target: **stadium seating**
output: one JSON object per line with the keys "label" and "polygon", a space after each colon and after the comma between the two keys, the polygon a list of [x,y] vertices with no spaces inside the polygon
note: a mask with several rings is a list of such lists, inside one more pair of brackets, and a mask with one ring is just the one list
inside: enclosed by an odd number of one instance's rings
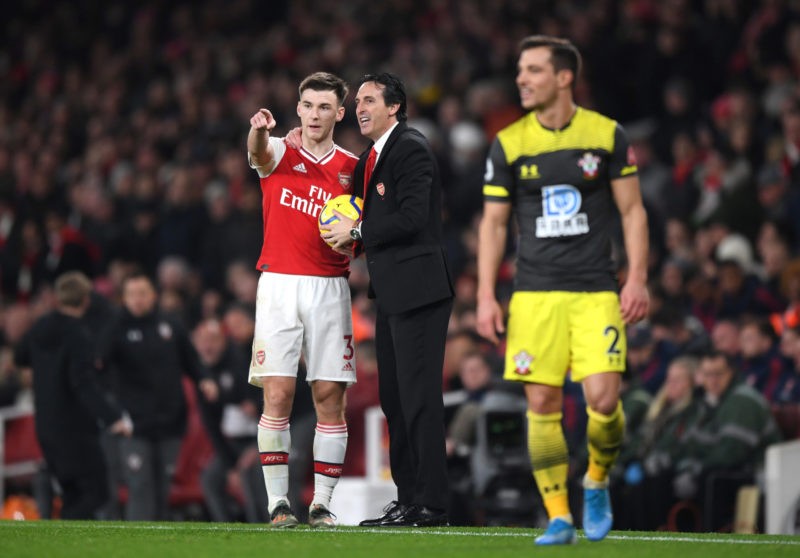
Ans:
{"label": "stadium seating", "polygon": [[785,441],[800,439],[800,403],[786,403],[784,404],[773,404],[771,410],[773,415]]}
{"label": "stadium seating", "polygon": [[204,498],[201,485],[200,478],[203,469],[214,454],[213,447],[202,421],[198,407],[196,391],[192,382],[184,378],[184,390],[187,401],[187,410],[188,414],[186,431],[176,465],[176,470],[169,498],[170,506],[177,508],[184,507],[191,504],[204,504]]}
{"label": "stadium seating", "polygon": [[35,432],[35,422],[32,410],[15,407],[0,408],[0,503],[4,502],[5,479],[17,477],[32,477],[38,470],[43,458]]}

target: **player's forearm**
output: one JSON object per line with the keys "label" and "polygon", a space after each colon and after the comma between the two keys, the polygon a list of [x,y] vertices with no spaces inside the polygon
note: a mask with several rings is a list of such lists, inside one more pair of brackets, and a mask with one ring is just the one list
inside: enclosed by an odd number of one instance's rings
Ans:
{"label": "player's forearm", "polygon": [[247,148],[251,158],[255,164],[262,167],[271,164],[273,159],[272,152],[269,145],[269,133],[267,129],[257,129],[251,127],[247,140]]}
{"label": "player's forearm", "polygon": [[647,220],[647,216],[643,206],[639,205],[632,208],[622,216],[622,222],[626,252],[628,261],[628,281],[633,281],[643,285],[647,283],[647,265],[649,244]]}
{"label": "player's forearm", "polygon": [[495,299],[495,289],[498,270],[505,250],[507,230],[505,225],[482,220],[479,230],[478,257],[478,285],[477,296],[478,300],[485,299]]}

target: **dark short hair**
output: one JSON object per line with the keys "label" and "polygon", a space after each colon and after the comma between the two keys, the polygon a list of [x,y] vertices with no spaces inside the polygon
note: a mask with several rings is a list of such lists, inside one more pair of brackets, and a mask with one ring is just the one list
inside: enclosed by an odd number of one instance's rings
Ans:
{"label": "dark short hair", "polygon": [[570,70],[573,74],[573,87],[577,80],[581,70],[582,64],[582,58],[576,46],[567,39],[545,35],[534,35],[524,38],[519,45],[519,52],[534,48],[543,47],[549,48],[551,52],[551,61],[556,72],[563,70]]}
{"label": "dark short hair", "polygon": [[77,271],[70,271],[61,275],[56,279],[54,287],[56,299],[59,305],[70,308],[79,308],[86,302],[92,290],[92,285],[91,281],[84,273]]}
{"label": "dark short hair", "polygon": [[736,368],[734,363],[730,356],[719,350],[714,348],[709,348],[708,350],[702,353],[700,357],[701,361],[704,360],[717,360],[722,359],[730,372],[735,372]]}
{"label": "dark short hair", "polygon": [[395,104],[400,105],[395,117],[399,122],[403,122],[407,120],[407,101],[405,89],[403,82],[396,75],[386,72],[375,74],[367,74],[363,76],[359,83],[359,87],[367,82],[373,82],[381,86],[385,105],[388,106]]}
{"label": "dark short hair", "polygon": [[326,72],[316,72],[304,78],[299,87],[299,95],[301,96],[306,89],[310,89],[314,91],[333,91],[337,98],[339,106],[343,104],[349,90],[345,81],[333,74]]}
{"label": "dark short hair", "polygon": [[144,271],[140,269],[135,269],[123,277],[121,284],[123,290],[127,284],[131,281],[136,280],[146,280],[155,291],[156,284],[153,278]]}

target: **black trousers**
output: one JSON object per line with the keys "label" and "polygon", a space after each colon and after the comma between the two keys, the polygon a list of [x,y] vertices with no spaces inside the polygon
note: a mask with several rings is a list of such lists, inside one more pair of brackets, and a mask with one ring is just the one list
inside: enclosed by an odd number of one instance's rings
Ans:
{"label": "black trousers", "polygon": [[62,490],[62,498],[61,519],[84,520],[95,519],[100,509],[107,503],[109,496],[107,481],[103,470],[103,474],[98,473],[75,478],[57,479]]}
{"label": "black trousers", "polygon": [[382,409],[387,419],[390,442],[390,463],[393,479],[398,489],[398,501],[403,504],[417,504],[440,510],[447,510],[448,485],[445,446],[444,414],[442,392],[444,351],[452,299],[447,299],[400,314],[388,314],[378,311],[376,323],[376,347],[379,372],[379,391]]}

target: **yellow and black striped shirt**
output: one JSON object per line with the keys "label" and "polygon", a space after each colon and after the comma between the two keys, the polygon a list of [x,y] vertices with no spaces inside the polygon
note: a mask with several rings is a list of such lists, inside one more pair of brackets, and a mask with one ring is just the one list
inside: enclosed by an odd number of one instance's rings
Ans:
{"label": "yellow and black striped shirt", "polygon": [[483,191],[485,201],[513,203],[519,231],[516,290],[606,291],[618,289],[611,257],[611,230],[619,215],[609,186],[612,180],[637,174],[637,166],[625,132],[617,122],[591,110],[579,108],[563,129],[553,130],[541,125],[533,112],[521,118],[499,132],[491,147],[487,162]]}

